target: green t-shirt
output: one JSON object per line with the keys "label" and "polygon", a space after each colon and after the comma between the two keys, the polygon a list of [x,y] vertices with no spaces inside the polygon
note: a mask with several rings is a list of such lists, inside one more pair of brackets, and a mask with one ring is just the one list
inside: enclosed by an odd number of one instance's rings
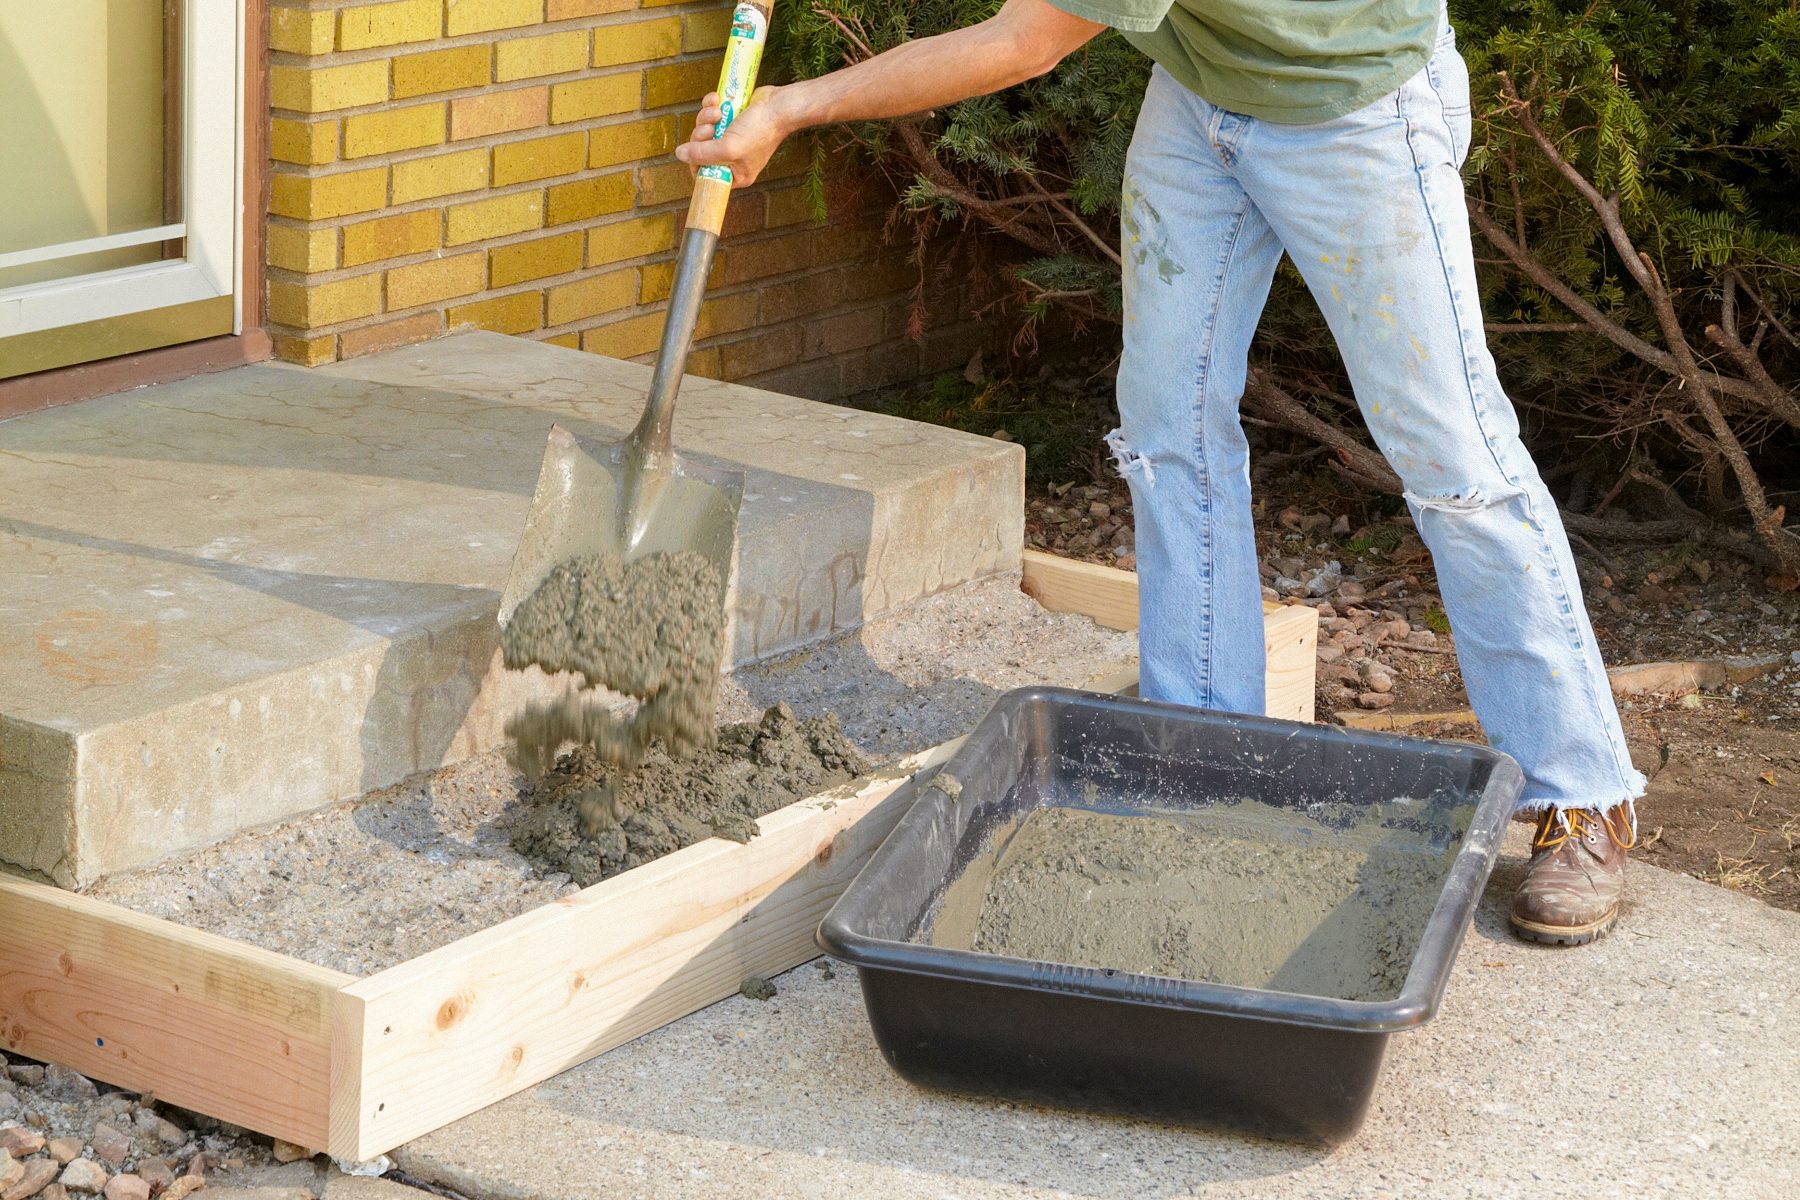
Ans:
{"label": "green t-shirt", "polygon": [[1316,123],[1349,113],[1392,91],[1427,63],[1442,22],[1443,0],[1048,0],[1062,11],[1115,28],[1188,88],[1220,108],[1280,123]]}

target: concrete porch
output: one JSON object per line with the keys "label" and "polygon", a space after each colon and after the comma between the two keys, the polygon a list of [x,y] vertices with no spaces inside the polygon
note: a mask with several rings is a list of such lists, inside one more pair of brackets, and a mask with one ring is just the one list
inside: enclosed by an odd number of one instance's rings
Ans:
{"label": "concrete porch", "polygon": [[[470,334],[316,370],[260,365],[0,422],[0,858],[69,886],[365,792],[494,746],[525,685],[498,669],[494,615],[552,420],[590,437],[617,438],[637,419],[649,368],[501,335]],[[1015,445],[697,378],[686,385],[675,436],[684,451],[747,470],[730,636],[734,664],[818,640],[941,589],[1018,566],[1022,539],[1023,454]]]}

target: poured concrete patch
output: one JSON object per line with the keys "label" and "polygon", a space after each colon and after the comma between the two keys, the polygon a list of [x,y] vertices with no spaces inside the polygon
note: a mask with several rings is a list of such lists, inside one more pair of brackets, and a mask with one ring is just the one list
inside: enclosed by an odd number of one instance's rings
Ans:
{"label": "poured concrete patch", "polygon": [[728,999],[394,1152],[403,1169],[478,1199],[586,1200],[594,1196],[758,1200],[768,1197],[994,1200],[1025,1197],[1228,1198],[1407,1197],[1554,1200],[1575,1196],[1792,1196],[1800,1193],[1800,1109],[1793,1092],[1800,1054],[1791,1032],[1800,1018],[1800,917],[1657,868],[1633,866],[1630,907],[1617,933],[1591,947],[1569,950],[1524,945],[1506,934],[1505,915],[1529,832],[1518,826],[1458,960],[1440,1016],[1419,1030],[1393,1036],[1370,1118],[1357,1139],[1331,1153],[1235,1136],[945,1095],[908,1086],[887,1067],[872,1038],[853,971],[839,965],[827,979],[816,962],[776,978],[774,1000]]}
{"label": "poured concrete patch", "polygon": [[[499,744],[501,723],[530,685],[497,669],[495,610],[553,420],[584,436],[615,440],[637,419],[649,369],[500,335],[472,334],[327,368],[250,367],[0,422],[0,857],[71,885],[378,788]],[[747,470],[730,635],[732,661],[742,663],[816,640],[962,581],[1016,568],[1022,543],[1023,458],[1017,448],[984,438],[697,379],[684,390],[675,439],[684,453]]]}
{"label": "poured concrete patch", "polygon": [[[497,749],[418,776],[360,801],[315,811],[274,827],[245,832],[146,868],[114,874],[88,890],[97,899],[359,976],[389,967],[551,902],[575,888],[566,875],[543,873],[520,857],[510,841],[515,822],[524,816],[517,774]],[[803,717],[834,713],[862,752],[881,764],[968,732],[1004,690],[1038,684],[1081,686],[1130,666],[1136,657],[1135,636],[1101,628],[1085,618],[1048,612],[1022,593],[1011,577],[998,577],[962,586],[869,621],[854,633],[737,670],[723,680],[719,718],[727,722],[754,720],[769,706],[785,702]]]}

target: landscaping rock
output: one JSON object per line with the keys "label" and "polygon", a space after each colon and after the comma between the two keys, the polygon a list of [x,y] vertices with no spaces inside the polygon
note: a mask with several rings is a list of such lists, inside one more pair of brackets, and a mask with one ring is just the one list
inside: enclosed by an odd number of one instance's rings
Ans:
{"label": "landscaping rock", "polygon": [[201,1177],[192,1175],[184,1175],[171,1184],[161,1195],[160,1200],[182,1200],[189,1195],[207,1186],[205,1179]]}
{"label": "landscaping rock", "polygon": [[22,1085],[34,1087],[42,1085],[45,1079],[45,1068],[40,1065],[17,1065],[10,1068],[9,1073],[12,1079]]}
{"label": "landscaping rock", "polygon": [[173,1122],[163,1118],[158,1118],[154,1127],[155,1136],[164,1146],[175,1147],[183,1145],[187,1140],[188,1132]]}
{"label": "landscaping rock", "polygon": [[0,1200],[30,1200],[44,1192],[55,1180],[61,1168],[55,1161],[43,1158],[35,1158],[24,1163],[22,1176],[0,1193]]}
{"label": "landscaping rock", "polygon": [[89,1143],[98,1158],[115,1167],[121,1165],[129,1155],[132,1145],[130,1137],[112,1125],[104,1122],[95,1125]]}
{"label": "landscaping rock", "polygon": [[136,1174],[123,1174],[115,1177],[105,1185],[103,1194],[106,1200],[149,1200],[151,1192],[150,1185]]}
{"label": "landscaping rock", "polygon": [[81,1139],[74,1137],[55,1137],[48,1140],[47,1151],[58,1164],[65,1165],[81,1155],[83,1148]]}
{"label": "landscaping rock", "polygon": [[283,1164],[295,1162],[312,1157],[313,1152],[296,1144],[279,1139],[275,1139],[273,1145],[273,1153],[276,1161]]}
{"label": "landscaping rock", "polygon": [[89,1159],[79,1158],[74,1160],[65,1167],[58,1182],[70,1192],[96,1194],[103,1190],[109,1178],[108,1172],[98,1163]]}
{"label": "landscaping rock", "polygon": [[0,1153],[0,1192],[8,1190],[15,1185],[24,1177],[25,1167],[8,1154]]}
{"label": "landscaping rock", "polygon": [[166,1188],[175,1181],[176,1177],[171,1166],[164,1160],[154,1157],[145,1157],[138,1163],[136,1174],[150,1186],[153,1192]]}
{"label": "landscaping rock", "polygon": [[12,1125],[0,1129],[0,1147],[16,1158],[22,1158],[42,1150],[46,1144],[42,1134],[23,1126]]}
{"label": "landscaping rock", "polygon": [[1305,590],[1309,596],[1318,597],[1326,596],[1339,587],[1343,579],[1342,564],[1334,559],[1326,564],[1323,568],[1311,575],[1307,580]]}
{"label": "landscaping rock", "polygon": [[97,1098],[98,1087],[84,1075],[56,1064],[48,1064],[42,1070],[42,1083],[54,1094],[63,1099],[77,1101]]}
{"label": "landscaping rock", "polygon": [[1355,698],[1359,707],[1371,710],[1385,709],[1394,703],[1394,697],[1390,694],[1379,693],[1371,691],[1360,694]]}

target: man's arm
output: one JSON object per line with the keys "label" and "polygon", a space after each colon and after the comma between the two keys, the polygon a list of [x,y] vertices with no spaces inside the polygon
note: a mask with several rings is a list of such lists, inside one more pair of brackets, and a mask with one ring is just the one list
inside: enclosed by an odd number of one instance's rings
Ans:
{"label": "man's arm", "polygon": [[721,115],[717,93],[706,96],[691,140],[676,149],[677,158],[693,166],[728,165],[737,187],[752,183],[785,137],[812,126],[906,116],[1000,90],[1043,74],[1106,27],[1064,12],[1044,0],[1008,0],[998,14],[976,25],[901,44],[873,58],[821,77],[780,87],[761,87],[721,139],[713,140],[714,127]]}

